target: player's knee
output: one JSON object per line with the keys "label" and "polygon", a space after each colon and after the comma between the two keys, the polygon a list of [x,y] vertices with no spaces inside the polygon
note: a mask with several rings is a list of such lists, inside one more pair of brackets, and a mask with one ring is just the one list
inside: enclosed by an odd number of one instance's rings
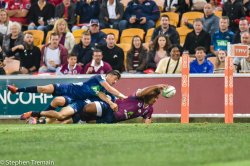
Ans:
{"label": "player's knee", "polygon": [[53,99],[52,104],[53,105],[60,106],[64,106],[65,104],[65,98],[63,97],[57,97]]}

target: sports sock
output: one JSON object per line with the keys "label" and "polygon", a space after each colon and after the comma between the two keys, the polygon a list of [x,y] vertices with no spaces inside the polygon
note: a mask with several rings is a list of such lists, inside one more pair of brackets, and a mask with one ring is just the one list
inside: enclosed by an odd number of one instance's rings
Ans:
{"label": "sports sock", "polygon": [[36,117],[40,118],[41,114],[40,116],[40,112],[38,112],[32,111],[31,117],[32,115],[32,117]]}
{"label": "sports sock", "polygon": [[26,92],[33,93],[37,93],[37,86],[30,86],[32,87],[20,88],[16,91],[18,92]]}

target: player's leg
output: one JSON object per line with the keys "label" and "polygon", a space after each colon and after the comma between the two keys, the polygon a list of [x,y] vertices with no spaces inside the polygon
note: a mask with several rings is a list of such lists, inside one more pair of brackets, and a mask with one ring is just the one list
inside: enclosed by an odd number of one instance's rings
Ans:
{"label": "player's leg", "polygon": [[56,108],[66,106],[72,102],[71,98],[70,98],[66,96],[58,96],[54,98],[49,105],[44,111],[51,110],[56,110]]}
{"label": "player's leg", "polygon": [[40,86],[32,86],[28,87],[20,88],[17,87],[12,85],[8,85],[8,90],[12,92],[13,93],[21,92],[32,93],[41,93],[52,94],[54,91],[54,85],[52,84],[48,84],[50,85]]}
{"label": "player's leg", "polygon": [[[51,102],[51,104],[42,112],[49,111],[50,111],[51,115],[53,113],[52,111],[56,110],[57,107],[61,107],[66,106],[71,103],[72,103],[72,101],[70,97],[66,96],[57,96],[59,97],[55,97]],[[31,117],[36,117],[38,119],[42,116],[41,113],[41,111],[31,111],[27,112],[21,115],[20,118],[21,120],[25,120]],[[54,118],[56,118],[55,116]]]}
{"label": "player's leg", "polygon": [[75,112],[73,108],[69,106],[65,106],[67,107],[63,107],[60,112],[55,111],[53,110],[45,111],[41,111],[39,115],[38,114],[34,116],[44,116],[50,118],[54,118],[60,121],[63,120],[64,120],[72,116]]}

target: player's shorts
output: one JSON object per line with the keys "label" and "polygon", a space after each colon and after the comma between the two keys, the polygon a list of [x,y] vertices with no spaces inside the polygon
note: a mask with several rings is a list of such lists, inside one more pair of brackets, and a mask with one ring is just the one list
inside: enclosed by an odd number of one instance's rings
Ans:
{"label": "player's shorts", "polygon": [[[102,101],[92,101],[95,103],[97,110],[97,114],[96,123],[115,123],[116,121],[114,116],[113,111],[109,106],[108,104]],[[72,117],[73,121],[79,121],[79,119],[78,115],[82,115],[82,113],[84,106],[91,102],[90,100],[84,100],[86,101],[79,100],[77,100],[75,101],[69,105],[69,106],[73,108],[76,115],[75,115]],[[85,119],[82,117],[81,120],[88,121],[88,119]]]}
{"label": "player's shorts", "polygon": [[101,112],[101,116],[97,116],[96,123],[116,123],[116,122],[113,110],[111,109],[107,103],[100,101],[99,102],[95,102],[97,108],[97,112]]}
{"label": "player's shorts", "polygon": [[80,123],[78,122],[81,121],[80,115],[77,113],[76,113],[72,116],[72,120],[74,124]]}
{"label": "player's shorts", "polygon": [[83,111],[84,106],[91,102],[90,100],[84,100],[86,101],[80,100],[76,100],[70,104],[69,105],[72,109],[73,107],[74,112],[77,113],[78,112],[79,114],[82,110]]}
{"label": "player's shorts", "polygon": [[53,96],[67,96],[69,102],[68,103],[68,104],[72,103],[71,100],[84,100],[89,98],[93,98],[97,97],[96,92],[90,88],[90,87],[86,85],[82,85],[81,87],[76,88],[77,85],[71,84],[53,84],[54,88]]}
{"label": "player's shorts", "polygon": [[54,91],[52,95],[55,96],[68,96],[68,89],[69,85],[65,84],[53,84],[54,88]]}

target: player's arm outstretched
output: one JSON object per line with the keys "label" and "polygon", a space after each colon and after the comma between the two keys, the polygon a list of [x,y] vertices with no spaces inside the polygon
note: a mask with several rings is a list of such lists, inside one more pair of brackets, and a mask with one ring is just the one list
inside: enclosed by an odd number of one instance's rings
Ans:
{"label": "player's arm outstretched", "polygon": [[118,105],[116,103],[112,102],[110,98],[105,94],[102,92],[100,92],[97,94],[100,99],[109,104],[110,108],[114,111],[117,111],[118,109]]}
{"label": "player's arm outstretched", "polygon": [[154,85],[146,87],[142,89],[140,89],[136,92],[136,96],[140,98],[145,96],[149,94],[155,90],[158,89],[163,90],[161,89],[166,88],[169,86],[166,84],[156,84],[158,85]]}
{"label": "player's arm outstretched", "polygon": [[128,97],[126,96],[113,87],[108,84],[108,83],[104,81],[105,82],[101,82],[101,85],[110,93],[121,99],[125,99]]}

